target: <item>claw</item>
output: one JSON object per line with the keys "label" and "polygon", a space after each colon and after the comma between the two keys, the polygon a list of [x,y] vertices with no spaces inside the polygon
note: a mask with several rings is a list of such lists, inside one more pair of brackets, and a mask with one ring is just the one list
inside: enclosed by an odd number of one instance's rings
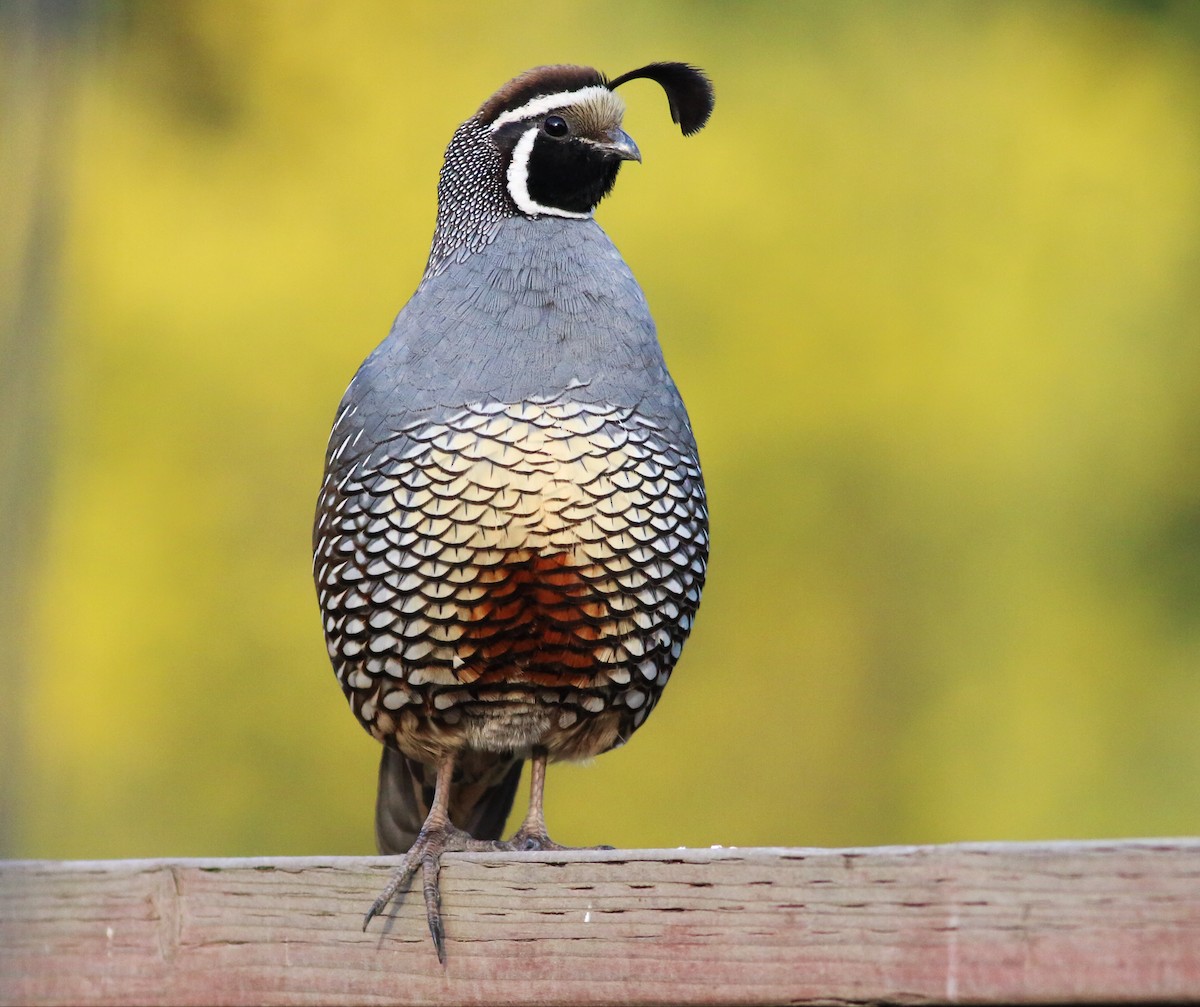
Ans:
{"label": "claw", "polygon": [[525,852],[544,851],[570,851],[591,850],[602,851],[615,849],[611,846],[605,845],[576,847],[563,845],[554,841],[544,832],[528,832],[523,828],[508,841],[514,850]]}
{"label": "claw", "polygon": [[440,912],[440,899],[439,874],[440,864],[439,857],[435,855],[428,855],[422,858],[423,882],[423,892],[428,926],[440,964],[445,965],[444,930]]}
{"label": "claw", "polygon": [[440,892],[439,875],[441,854],[449,852],[512,850],[510,843],[487,840],[478,840],[449,822],[442,807],[435,798],[435,804],[411,848],[404,855],[388,882],[365,915],[363,926],[364,932],[373,918],[383,911],[387,906],[409,883],[420,867],[422,874],[422,892],[425,904],[427,923],[439,962],[445,964],[445,932],[440,910]]}
{"label": "claw", "polygon": [[567,850],[573,848],[563,846],[554,841],[543,831],[531,831],[523,827],[511,838],[510,842],[516,850],[525,852]]}
{"label": "claw", "polygon": [[409,881],[415,872],[417,866],[416,861],[406,854],[404,860],[396,870],[383,890],[374,901],[365,915],[362,928],[365,933],[373,918],[380,913]]}

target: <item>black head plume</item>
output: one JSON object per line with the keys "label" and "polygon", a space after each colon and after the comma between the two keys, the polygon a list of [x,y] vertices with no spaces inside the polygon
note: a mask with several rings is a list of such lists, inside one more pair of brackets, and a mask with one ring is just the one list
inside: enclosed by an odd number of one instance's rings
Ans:
{"label": "black head plume", "polygon": [[667,96],[673,122],[680,125],[683,135],[691,135],[702,129],[711,115],[715,100],[712,83],[702,71],[695,67],[680,62],[656,62],[626,73],[608,82],[609,89],[613,89],[630,80],[643,78],[655,81],[663,88]]}

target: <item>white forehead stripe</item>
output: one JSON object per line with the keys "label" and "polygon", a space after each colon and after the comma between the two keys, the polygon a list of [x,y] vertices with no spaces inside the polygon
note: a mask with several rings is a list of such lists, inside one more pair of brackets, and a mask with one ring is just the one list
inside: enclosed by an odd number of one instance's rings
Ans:
{"label": "white forehead stripe", "polygon": [[614,96],[614,92],[601,85],[594,85],[577,90],[560,92],[535,98],[518,108],[503,113],[495,119],[490,128],[493,132],[507,124],[538,116],[556,109],[580,104],[606,96],[610,98]]}
{"label": "white forehead stripe", "polygon": [[507,171],[507,186],[510,196],[521,212],[531,216],[548,215],[577,219],[588,219],[592,214],[566,210],[537,203],[530,195],[528,189],[528,163],[538,132],[538,126],[532,126],[521,136],[514,147],[512,155]]}

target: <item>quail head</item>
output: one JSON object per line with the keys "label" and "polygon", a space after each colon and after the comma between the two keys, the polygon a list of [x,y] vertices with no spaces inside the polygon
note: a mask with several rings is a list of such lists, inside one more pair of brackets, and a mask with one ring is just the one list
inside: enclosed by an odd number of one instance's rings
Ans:
{"label": "quail head", "polygon": [[[314,574],[332,666],[357,718],[383,746],[376,811],[379,851],[404,855],[392,879],[368,913],[364,926],[421,869],[428,922],[439,958],[445,960],[437,867],[445,851],[560,849],[547,835],[542,806],[546,761],[587,759],[624,743],[652,711],[679,657],[699,604],[708,555],[707,509],[698,455],[687,413],[666,367],[642,290],[592,214],[626,161],[642,159],[623,125],[624,104],[615,87],[641,77],[662,85],[674,120],[687,136],[703,127],[714,105],[711,82],[694,66],[657,62],[610,80],[590,67],[545,65],[501,86],[452,136],[440,175],[436,226],[425,274],[386,338],[359,367],[333,422],[314,528]],[[507,842],[500,839],[525,759],[531,762],[531,801],[525,821]]]}

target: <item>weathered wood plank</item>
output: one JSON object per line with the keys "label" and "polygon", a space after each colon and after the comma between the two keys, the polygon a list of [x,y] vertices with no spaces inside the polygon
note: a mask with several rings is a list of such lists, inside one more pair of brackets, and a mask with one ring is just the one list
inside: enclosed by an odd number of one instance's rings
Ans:
{"label": "weathered wood plank", "polygon": [[441,876],[449,962],[439,967],[426,931],[420,899],[411,896],[363,934],[361,916],[389,873],[389,860],[365,858],[0,863],[0,1003],[163,1004],[679,1004],[1143,1002],[1200,999],[1200,840],[1143,840],[1122,842],[963,845],[842,850],[746,849],[447,855]]}

